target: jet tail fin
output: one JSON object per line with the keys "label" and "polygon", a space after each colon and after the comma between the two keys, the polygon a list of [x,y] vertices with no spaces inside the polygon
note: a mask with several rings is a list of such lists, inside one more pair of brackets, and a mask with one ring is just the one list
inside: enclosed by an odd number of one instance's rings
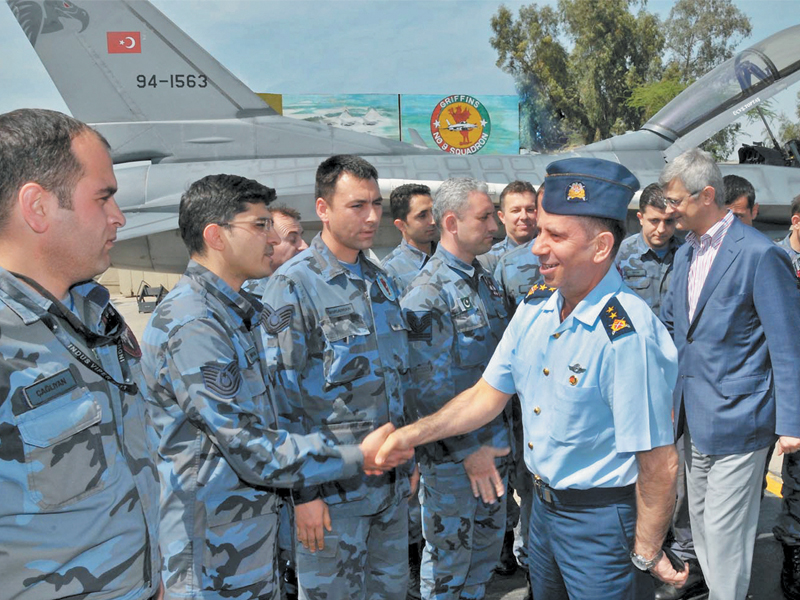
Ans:
{"label": "jet tail fin", "polygon": [[106,0],[102,2],[62,0],[7,0],[10,8],[29,39],[73,115],[89,124],[110,123],[227,119],[276,114],[269,106],[149,2],[142,0]]}

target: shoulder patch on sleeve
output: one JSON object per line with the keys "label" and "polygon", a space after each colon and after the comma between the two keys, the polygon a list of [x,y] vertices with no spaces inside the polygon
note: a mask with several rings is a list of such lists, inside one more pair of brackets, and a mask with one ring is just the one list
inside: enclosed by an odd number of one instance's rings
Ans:
{"label": "shoulder patch on sleeve", "polygon": [[534,284],[529,290],[525,298],[525,302],[535,301],[548,298],[555,292],[556,288],[550,287],[543,283],[539,284]]}
{"label": "shoulder patch on sleeve", "polygon": [[241,374],[238,364],[235,360],[223,367],[217,364],[211,363],[204,365],[200,367],[204,384],[208,390],[224,398],[233,398],[238,391],[241,383]]}
{"label": "shoulder patch on sleeve", "polygon": [[408,334],[409,341],[430,341],[432,338],[432,311],[408,311],[406,315],[410,330]]}
{"label": "shoulder patch on sleeve", "polygon": [[612,297],[601,311],[600,316],[609,339],[612,341],[629,333],[633,333],[635,329],[628,315],[619,302],[616,297]]}
{"label": "shoulder patch on sleeve", "polygon": [[274,335],[279,333],[285,329],[290,325],[294,312],[294,307],[290,304],[274,310],[269,304],[264,303],[262,312],[260,318],[260,322],[267,332]]}

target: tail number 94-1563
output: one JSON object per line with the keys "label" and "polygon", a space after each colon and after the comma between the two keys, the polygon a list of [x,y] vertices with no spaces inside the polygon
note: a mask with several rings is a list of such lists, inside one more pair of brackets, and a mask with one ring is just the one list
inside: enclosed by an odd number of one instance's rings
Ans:
{"label": "tail number 94-1563", "polygon": [[208,80],[206,76],[202,74],[197,75],[191,74],[172,74],[160,77],[155,75],[148,75],[140,74],[136,76],[137,83],[137,87],[142,88],[149,87],[156,88],[160,85],[172,88],[205,88],[208,84]]}

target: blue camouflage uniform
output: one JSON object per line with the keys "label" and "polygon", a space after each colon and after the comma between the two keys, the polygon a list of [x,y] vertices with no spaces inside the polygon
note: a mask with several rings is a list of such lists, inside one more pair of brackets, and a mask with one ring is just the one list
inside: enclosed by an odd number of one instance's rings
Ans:
{"label": "blue camouflage uniform", "polygon": [[275,574],[275,536],[281,499],[270,486],[308,485],[357,474],[362,461],[360,450],[353,446],[337,446],[333,435],[293,436],[277,429],[271,389],[266,379],[265,356],[259,324],[271,322],[255,297],[237,293],[218,276],[191,260],[183,277],[155,310],[143,336],[143,367],[151,397],[153,419],[160,434],[159,465],[162,487],[161,545],[164,555],[163,576],[169,598],[239,599],[276,598],[280,595]]}
{"label": "blue camouflage uniform", "polygon": [[494,276],[505,298],[509,312],[513,315],[514,310],[522,301],[531,289],[532,285],[540,283],[542,279],[539,273],[540,264],[538,259],[532,251],[536,238],[514,248],[501,257],[494,270]]}
{"label": "blue camouflage uniform", "polygon": [[[400,301],[410,326],[409,337],[413,410],[417,419],[433,413],[459,393],[473,385],[479,378],[507,324],[507,315],[501,295],[494,281],[476,259],[470,266],[440,246],[431,259],[412,283]],[[506,496],[491,505],[473,496],[469,479],[463,466],[463,460],[484,445],[500,448],[511,446],[510,415],[507,409],[490,423],[474,432],[429,444],[417,449],[417,459],[421,467],[423,496],[423,531],[426,542],[421,571],[421,593],[425,599],[464,598],[483,598],[487,584],[499,557],[505,531]],[[503,457],[497,461],[505,486],[507,479],[507,459]]]}
{"label": "blue camouflage uniform", "polygon": [[[71,288],[69,308],[92,334],[109,337],[95,346],[52,311],[52,303],[0,268],[0,382],[0,587],[0,596],[17,600],[51,600],[62,598],[144,600],[155,594],[159,586],[158,507],[158,477],[155,464],[156,439],[141,392],[145,389],[139,363],[140,350],[134,336],[110,302],[108,290],[92,281]],[[140,391],[127,388],[127,393],[101,376],[100,371],[120,383],[135,383]]]}
{"label": "blue camouflage uniform", "polygon": [[[773,532],[777,540],[786,546],[800,546],[800,453],[795,452],[784,455],[782,471],[782,509],[775,526]],[[800,286],[800,254],[791,247],[790,234],[778,243],[788,254]]]}
{"label": "blue camouflage uniform", "polygon": [[[405,290],[420,270],[429,260],[430,256],[413,246],[403,239],[399,245],[381,261],[381,266],[384,271],[393,278],[397,288],[401,291]],[[434,251],[437,244],[433,243]]]}
{"label": "blue camouflage uniform", "polygon": [[[265,342],[273,376],[280,427],[299,433],[321,432],[341,443],[358,443],[375,428],[389,421],[398,426],[404,423],[403,379],[408,371],[407,333],[395,286],[388,276],[360,252],[357,258],[361,276],[342,265],[317,234],[309,248],[289,260],[272,275],[263,296],[266,319]],[[328,505],[333,530],[325,533],[324,550],[311,553],[300,542],[295,546],[300,598],[405,598],[409,567],[404,559],[408,550],[407,499],[411,464],[379,476],[358,475],[322,485],[308,485],[293,491],[294,506],[320,498]]]}
{"label": "blue camouflage uniform", "polygon": [[630,288],[648,304],[655,314],[659,314],[662,300],[668,289],[672,274],[672,268],[676,251],[682,244],[674,235],[668,242],[666,253],[662,258],[649,246],[640,232],[623,240],[616,257],[615,261],[625,283]]}
{"label": "blue camouflage uniform", "polygon": [[253,279],[249,279],[244,282],[241,289],[245,291],[259,299],[262,297],[269,277],[263,277],[265,278]]}
{"label": "blue camouflage uniform", "polygon": [[[528,528],[533,492],[530,475],[524,463],[522,436],[522,419],[519,399],[515,396],[512,400],[513,433],[515,438],[513,464],[509,477],[510,486],[520,498],[519,505],[511,494],[508,498],[508,512],[507,527],[516,527],[519,523],[521,531],[517,538],[519,546],[516,551],[521,563],[527,565]],[[512,249],[501,257],[495,269],[494,276],[504,296],[508,312],[512,316],[518,306],[531,290],[532,286],[543,283],[539,270],[540,266],[539,258],[531,252],[537,238],[533,239]]]}
{"label": "blue camouflage uniform", "polygon": [[677,351],[666,329],[643,301],[624,285],[618,272],[613,267],[562,322],[560,316],[563,300],[560,293],[538,287],[519,307],[482,378],[500,392],[519,395],[523,410],[526,465],[537,478],[529,537],[529,567],[534,598],[598,597],[611,598],[653,598],[653,584],[649,575],[635,569],[628,556],[633,546],[636,512],[633,486],[637,479],[636,452],[672,444],[671,397],[677,375]]}
{"label": "blue camouflage uniform", "polygon": [[482,255],[478,256],[477,258],[486,271],[490,274],[494,272],[499,261],[503,255],[517,247],[520,245],[508,236],[502,240],[494,244],[491,249]]}

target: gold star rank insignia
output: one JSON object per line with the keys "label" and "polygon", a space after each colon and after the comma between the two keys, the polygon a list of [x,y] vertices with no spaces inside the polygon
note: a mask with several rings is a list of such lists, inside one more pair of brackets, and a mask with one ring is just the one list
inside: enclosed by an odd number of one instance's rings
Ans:
{"label": "gold star rank insignia", "polygon": [[541,283],[543,284],[533,284],[525,298],[525,302],[529,302],[549,298],[555,290],[556,288],[546,286],[548,285]]}
{"label": "gold star rank insignia", "polygon": [[635,329],[629,317],[619,302],[616,297],[612,297],[604,308],[600,315],[604,328],[607,334],[612,341],[629,333],[633,333]]}

